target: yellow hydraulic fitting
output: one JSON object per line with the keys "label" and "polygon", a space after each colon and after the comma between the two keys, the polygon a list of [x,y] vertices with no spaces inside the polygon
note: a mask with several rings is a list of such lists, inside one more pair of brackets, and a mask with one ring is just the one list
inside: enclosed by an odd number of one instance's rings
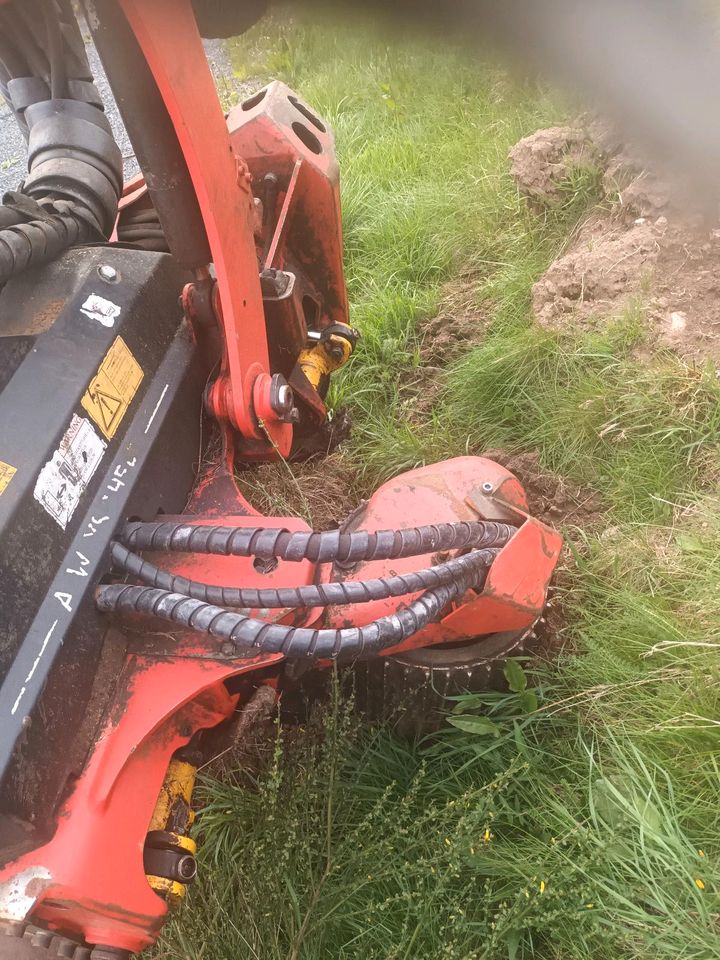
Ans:
{"label": "yellow hydraulic fitting", "polygon": [[194,821],[194,813],[191,806],[192,796],[198,768],[186,760],[173,758],[170,762],[149,827],[150,831],[159,830],[185,834]]}
{"label": "yellow hydraulic fitting", "polygon": [[323,379],[341,367],[349,360],[358,337],[357,332],[347,324],[337,323],[322,331],[321,339],[301,352],[298,359],[299,366],[307,379],[317,391],[321,388]]}
{"label": "yellow hydraulic fitting", "polygon": [[177,905],[185,895],[187,884],[195,878],[197,843],[187,834],[195,818],[191,805],[192,795],[198,767],[184,759],[175,756],[170,762],[149,827],[144,850],[144,861],[147,880],[152,889],[172,906]]}
{"label": "yellow hydraulic fitting", "polygon": [[186,894],[186,886],[184,883],[148,874],[146,877],[151,888],[160,896],[172,907],[177,907]]}

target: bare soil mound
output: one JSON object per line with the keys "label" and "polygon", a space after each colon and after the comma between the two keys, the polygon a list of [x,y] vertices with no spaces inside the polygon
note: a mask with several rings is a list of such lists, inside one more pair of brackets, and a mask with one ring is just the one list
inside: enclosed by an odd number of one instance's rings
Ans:
{"label": "bare soil mound", "polygon": [[471,274],[456,279],[445,286],[438,312],[432,317],[420,322],[418,326],[420,341],[420,364],[427,368],[444,368],[459,359],[482,340],[487,326],[488,318],[478,303],[478,279]]}
{"label": "bare soil mound", "polygon": [[596,214],[583,225],[566,253],[553,263],[533,288],[532,300],[535,319],[545,328],[557,330],[600,330],[634,301],[639,303],[652,330],[651,342],[674,351],[687,360],[701,361],[707,358],[720,365],[720,230],[697,230],[673,223],[662,215],[652,222],[641,218],[629,224],[622,219]]}
{"label": "bare soil mound", "polygon": [[659,252],[658,228],[644,220],[628,227],[599,213],[586,222],[579,231],[567,252],[554,262],[533,288],[532,299],[535,318],[543,326],[550,329],[565,329],[568,325],[588,329],[603,323],[608,315],[616,315],[650,281]]}
{"label": "bare soil mound", "polygon": [[510,151],[511,173],[520,191],[534,203],[541,206],[552,205],[562,199],[574,170],[595,166],[599,158],[599,151],[586,132],[582,128],[568,127],[554,127],[541,130],[520,140]]}
{"label": "bare soil mound", "polygon": [[[670,349],[691,362],[709,359],[720,365],[720,230],[711,228],[698,212],[689,207],[679,190],[668,180],[644,168],[630,149],[618,143],[607,126],[593,125],[596,154],[604,168],[603,184],[607,203],[594,211],[574,236],[565,252],[553,263],[533,288],[533,311],[538,324],[553,330],[600,330],[635,302],[641,306],[652,329],[651,344]],[[514,151],[530,138],[526,138],[510,151],[511,171],[515,171]],[[539,143],[546,132],[555,136],[558,127],[537,133]],[[549,199],[553,199],[555,187],[551,185]]]}

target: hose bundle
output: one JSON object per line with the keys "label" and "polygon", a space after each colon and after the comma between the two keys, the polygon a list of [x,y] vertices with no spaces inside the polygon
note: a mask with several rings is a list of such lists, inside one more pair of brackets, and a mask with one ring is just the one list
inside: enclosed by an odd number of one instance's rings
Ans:
{"label": "hose bundle", "polygon": [[[481,590],[495,556],[516,530],[508,524],[478,521],[471,521],[414,527],[403,530],[293,533],[281,528],[240,528],[167,522],[127,524],[121,536],[125,543],[113,542],[112,557],[115,568],[140,580],[149,586],[114,584],[98,587],[97,607],[104,611],[155,616],[210,635],[232,645],[232,656],[282,653],[286,658],[311,658],[366,657],[405,640],[438,618],[449,602],[462,596],[470,588]],[[278,589],[231,588],[209,585],[175,575],[143,559],[129,547],[140,550],[198,552],[231,556],[252,556],[300,561],[356,563],[362,560],[396,559],[438,551],[471,550],[464,554],[419,571],[362,581],[347,581]],[[296,627],[250,617],[236,608],[299,608],[360,603],[410,594],[425,591],[407,606],[361,627],[318,629]]]}
{"label": "hose bundle", "polygon": [[19,0],[0,6],[0,91],[10,105],[28,144],[28,174],[18,192],[5,194],[0,212],[0,285],[21,271],[52,259],[73,244],[107,239],[113,227],[122,186],[122,156],[116,144],[86,58],[84,45],[69,0]]}
{"label": "hose bundle", "polygon": [[262,589],[213,586],[173,574],[160,568],[130,551],[118,542],[112,544],[111,556],[114,564],[118,569],[135,577],[144,583],[171,593],[176,593],[214,605],[256,609],[276,609],[309,608],[362,603],[400,596],[449,584],[477,565],[489,567],[498,550],[483,550],[450,560],[436,566],[405,574],[359,581],[337,581],[286,588],[268,588]]}

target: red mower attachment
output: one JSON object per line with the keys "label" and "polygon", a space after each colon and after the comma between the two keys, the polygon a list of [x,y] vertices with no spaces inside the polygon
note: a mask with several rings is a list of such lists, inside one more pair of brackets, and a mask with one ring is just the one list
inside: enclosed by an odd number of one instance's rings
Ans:
{"label": "red mower attachment", "polygon": [[[522,631],[532,626],[541,615],[545,602],[548,585],[562,546],[562,538],[557,532],[529,516],[525,493],[515,477],[496,463],[482,458],[464,457],[424,467],[402,475],[384,485],[352,516],[343,529],[382,529],[393,524],[402,527],[416,524],[482,520],[508,523],[518,528],[493,559],[481,589],[470,589],[444,613],[439,622],[427,626],[402,644],[384,651],[388,655],[411,649],[450,642],[455,644],[489,634]],[[338,564],[322,566],[321,580],[332,578],[344,582],[409,573],[421,567],[430,567],[448,560],[447,553],[437,552],[404,559],[362,562],[350,568]],[[328,621],[335,626],[364,623],[394,611],[396,605],[390,598],[359,605],[329,608]]]}
{"label": "red mower attachment", "polygon": [[[46,929],[133,953],[152,943],[170,906],[181,898],[194,870],[189,802],[200,732],[225,721],[257,685],[268,684],[283,692],[286,664],[327,666],[334,659],[348,666],[377,661],[448,673],[448,667],[432,660],[434,653],[451,657],[470,690],[478,656],[488,676],[493,663],[520,649],[542,611],[548,584],[562,546],[560,535],[528,516],[525,495],[515,476],[491,461],[467,456],[409,472],[387,483],[338,530],[314,534],[301,520],[238,514],[245,505],[239,495],[212,514],[128,523],[111,549],[115,572],[125,580],[97,588],[98,607],[111,615],[110,628],[122,636],[128,652],[118,678],[114,703],[86,766],[63,805],[53,839],[0,870],[0,910],[19,925],[29,914]],[[189,768],[190,789],[177,789],[177,764]],[[165,872],[155,873],[159,856]]]}

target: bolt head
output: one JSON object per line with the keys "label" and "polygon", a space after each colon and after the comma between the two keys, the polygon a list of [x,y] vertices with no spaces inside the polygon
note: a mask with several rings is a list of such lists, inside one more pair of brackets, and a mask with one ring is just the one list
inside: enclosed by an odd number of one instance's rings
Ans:
{"label": "bolt head", "polygon": [[270,404],[272,409],[276,416],[286,422],[294,406],[294,396],[293,391],[283,376],[279,374],[274,374],[272,378],[272,383],[270,393]]}
{"label": "bolt head", "polygon": [[101,278],[107,282],[112,283],[116,282],[118,278],[118,274],[116,269],[110,265],[106,264],[103,264],[98,267],[98,273]]}
{"label": "bolt head", "polygon": [[253,561],[253,567],[255,571],[263,575],[267,575],[276,570],[279,564],[278,558],[274,557],[265,558],[259,557],[255,557]]}
{"label": "bolt head", "polygon": [[489,493],[493,492],[493,484],[489,481],[484,481],[481,488],[484,493]]}
{"label": "bolt head", "polygon": [[278,391],[278,407],[283,410],[292,408],[293,393],[289,385],[282,385]]}

